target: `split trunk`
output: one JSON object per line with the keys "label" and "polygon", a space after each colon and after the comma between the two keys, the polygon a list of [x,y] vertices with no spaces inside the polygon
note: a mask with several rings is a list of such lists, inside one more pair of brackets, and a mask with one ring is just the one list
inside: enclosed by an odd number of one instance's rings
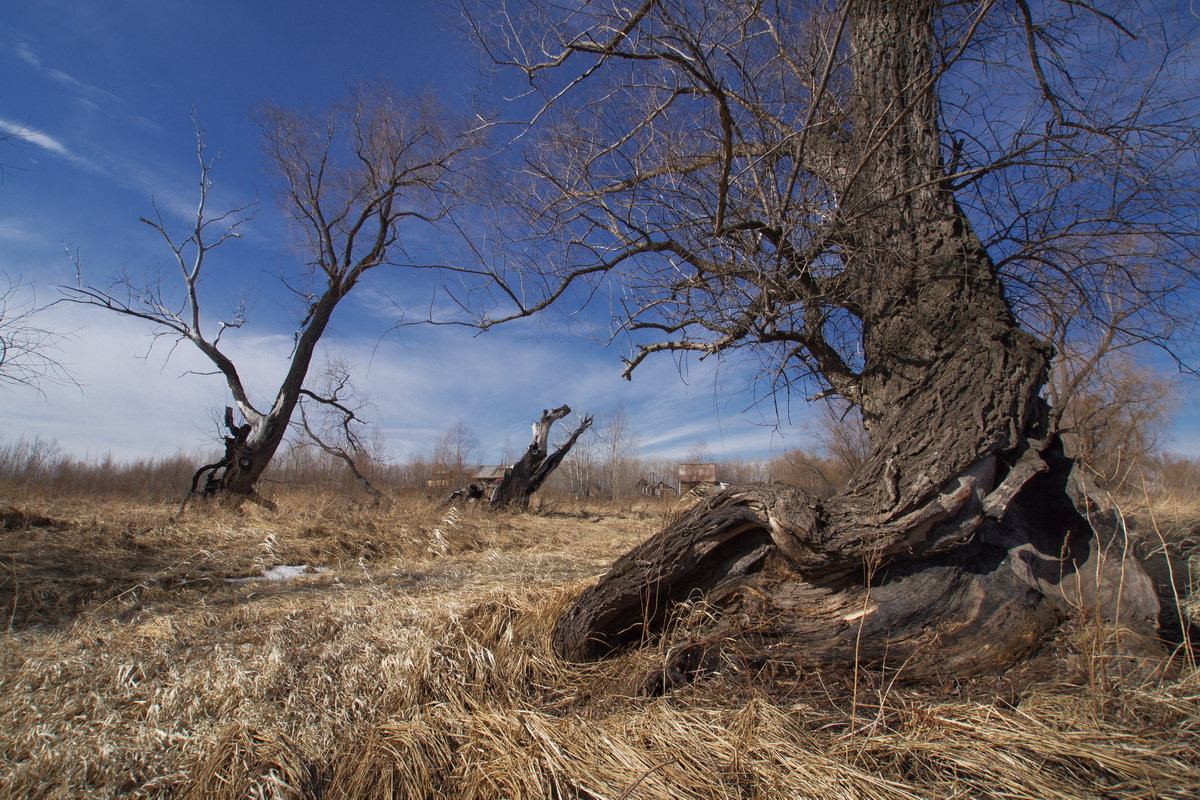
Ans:
{"label": "split trunk", "polygon": [[501,508],[514,507],[523,509],[527,507],[531,497],[559,465],[572,448],[577,440],[592,425],[592,417],[586,417],[557,450],[551,453],[549,445],[549,434],[554,423],[570,414],[572,410],[566,405],[552,410],[544,410],[538,422],[533,423],[532,441],[520,460],[510,468],[489,501],[493,507]]}

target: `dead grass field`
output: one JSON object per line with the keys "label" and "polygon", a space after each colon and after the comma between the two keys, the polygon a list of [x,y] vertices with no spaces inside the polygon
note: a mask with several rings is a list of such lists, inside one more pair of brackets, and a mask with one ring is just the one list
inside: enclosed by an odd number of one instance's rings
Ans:
{"label": "dead grass field", "polygon": [[[565,603],[619,554],[660,526],[670,506],[547,508],[538,513],[492,515],[477,509],[438,509],[423,501],[401,502],[385,511],[357,509],[340,497],[280,496],[281,512],[190,512],[177,520],[168,506],[97,501],[0,500],[0,796],[7,798],[558,798],[1194,798],[1200,795],[1200,675],[1186,648],[1161,652],[1133,669],[1110,648],[1112,632],[1072,624],[1026,669],[995,677],[938,686],[911,686],[871,672],[837,676],[784,669],[755,674],[738,666],[663,697],[641,697],[638,688],[664,656],[652,646],[599,665],[562,664],[548,650],[548,632]],[[1200,504],[1175,500],[1136,508],[1149,549],[1169,543],[1178,587],[1194,584]],[[284,563],[322,569],[286,582],[228,582]]]}

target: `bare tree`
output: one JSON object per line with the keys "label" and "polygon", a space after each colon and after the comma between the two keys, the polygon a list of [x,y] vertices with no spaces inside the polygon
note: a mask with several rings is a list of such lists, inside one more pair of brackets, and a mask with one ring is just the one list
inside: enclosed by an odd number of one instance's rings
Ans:
{"label": "bare tree", "polygon": [[784,452],[771,461],[772,480],[793,485],[819,498],[831,496],[844,487],[848,479],[848,475],[843,474],[841,464],[832,459],[810,453],[800,448],[794,448]]}
{"label": "bare tree", "polygon": [[[70,374],[52,354],[59,348],[63,335],[44,326],[40,321],[45,308],[38,303],[32,286],[12,277],[0,268],[0,386],[26,386],[42,392],[41,386],[43,382],[57,383],[72,382]],[[20,136],[20,131],[0,131],[0,145]],[[0,161],[0,178],[6,165]]]}
{"label": "bare tree", "polygon": [[251,207],[247,205],[214,215],[208,210],[213,162],[206,154],[203,131],[198,129],[199,203],[193,225],[180,233],[173,232],[161,213],[142,220],[162,236],[178,268],[175,291],[156,278],[142,283],[128,276],[105,288],[84,283],[64,289],[67,299],[147,321],[159,336],[192,343],[214,366],[225,381],[244,425],[235,419],[231,408],[224,417],[230,430],[224,458],[208,472],[208,493],[227,493],[237,498],[256,497],[255,486],[287,433],[317,347],[339,303],[358,286],[367,273],[381,267],[417,267],[404,250],[404,237],[412,223],[434,223],[446,217],[460,194],[460,166],[477,139],[464,124],[445,114],[432,99],[399,97],[377,86],[353,91],[347,100],[322,116],[265,105],[257,114],[268,162],[281,181],[280,203],[298,232],[306,264],[283,281],[304,307],[286,376],[267,402],[255,401],[239,369],[223,348],[222,337],[247,322],[241,307],[213,327],[206,319],[201,284],[214,251],[238,236]]}
{"label": "bare tree", "polygon": [[45,307],[39,305],[31,285],[12,279],[6,272],[0,271],[0,386],[26,386],[42,392],[42,383],[72,383],[71,375],[53,355],[59,349],[64,334],[52,330],[42,323]]}
{"label": "bare tree", "polygon": [[693,443],[685,455],[685,461],[688,463],[707,463],[715,460],[710,449],[707,441],[701,438]]}
{"label": "bare tree", "polygon": [[1180,314],[1149,313],[1147,309],[1164,302],[1174,302],[1178,279],[1165,276],[1154,265],[1153,244],[1134,237],[1108,242],[1111,251],[1096,259],[1101,279],[1094,284],[1092,292],[1081,296],[1057,286],[1058,297],[1030,315],[1056,349],[1046,388],[1053,427],[1062,431],[1069,452],[1110,488],[1119,487],[1137,467],[1149,460],[1175,407],[1176,384],[1168,375],[1135,359],[1139,344],[1168,338],[1181,323]]}
{"label": "bare tree", "polygon": [[[563,460],[557,484],[568,493],[577,497],[589,497],[601,480],[600,476],[603,470],[601,463],[602,449],[594,428],[589,428],[585,434],[578,438],[567,457]],[[575,421],[577,425],[582,423],[584,418],[577,415]]]}
{"label": "bare tree", "polygon": [[[524,252],[540,279],[519,284],[490,275],[517,317],[583,297],[608,281],[618,331],[632,342],[626,376],[656,352],[723,354],[749,349],[765,356],[775,388],[809,387],[859,408],[872,445],[844,491],[822,501],[789,487],[740,487],[715,496],[622,560],[563,617],[554,636],[559,653],[573,658],[598,657],[666,630],[673,602],[699,594],[734,611],[671,651],[680,670],[704,668],[731,646],[745,659],[904,663],[908,674],[960,674],[1007,664],[1030,650],[1057,620],[1082,606],[1099,618],[1153,623],[1159,604],[1137,564],[1102,559],[1108,533],[1087,504],[1042,396],[1052,351],[1035,313],[1065,292],[1089,297],[1111,278],[1113,242],[1138,239],[1156,279],[1124,281],[1137,311],[1117,333],[1173,351],[1174,340],[1157,322],[1187,323],[1179,290],[1198,288],[1195,181],[1188,178],[1197,141],[1193,98],[1173,90],[1176,32],[1122,11],[1084,2],[889,0],[777,3],[742,0],[647,0],[633,5],[536,3],[525,23],[500,2],[491,21],[474,16],[482,43],[498,64],[517,68],[545,98],[524,154],[528,187]],[[1095,336],[1094,318],[1081,315],[1071,337]],[[492,307],[482,326],[506,319]]]}
{"label": "bare tree", "polygon": [[[349,368],[345,363],[334,361],[327,364],[320,377],[321,384],[316,391],[304,388],[297,407],[300,413],[300,425],[307,437],[325,454],[342,462],[355,480],[372,499],[372,503],[377,505],[385,501],[385,497],[363,472],[362,465],[372,459],[359,431],[364,423],[360,416],[366,404],[354,389]],[[316,407],[316,413],[311,415],[306,407],[306,399]]]}
{"label": "bare tree", "polygon": [[596,433],[605,462],[605,478],[609,496],[613,498],[627,495],[632,491],[635,480],[632,459],[637,449],[637,444],[632,435],[631,427],[623,405],[619,405],[603,418],[603,423]]}
{"label": "bare tree", "polygon": [[819,410],[816,425],[816,439],[822,449],[838,466],[837,473],[845,479],[854,474],[865,464],[871,455],[872,445],[863,422],[859,408],[846,402],[826,402]]}
{"label": "bare tree", "polygon": [[1170,376],[1136,362],[1125,353],[1111,355],[1098,362],[1082,381],[1075,380],[1079,362],[1067,358],[1057,359],[1053,374],[1073,386],[1072,395],[1065,397],[1059,422],[1065,440],[1079,462],[1108,489],[1120,489],[1132,479],[1135,483],[1143,470],[1152,468],[1166,428],[1178,403],[1178,386]]}
{"label": "bare tree", "polygon": [[852,476],[869,458],[872,448],[858,408],[836,399],[821,401],[812,425],[814,443],[820,448],[815,452],[808,452],[802,448],[789,449],[771,461],[771,468],[776,480],[799,487],[819,497],[828,497],[844,489]]}
{"label": "bare tree", "polygon": [[479,439],[465,422],[460,421],[454,424],[440,436],[432,454],[431,460],[446,486],[461,486],[468,480],[478,464]]}

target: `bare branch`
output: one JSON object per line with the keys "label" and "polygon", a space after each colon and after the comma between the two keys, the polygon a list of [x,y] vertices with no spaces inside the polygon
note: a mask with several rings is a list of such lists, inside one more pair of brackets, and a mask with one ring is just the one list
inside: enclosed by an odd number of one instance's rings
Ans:
{"label": "bare branch", "polygon": [[[782,371],[795,368],[853,399],[867,346],[853,325],[831,337],[829,320],[878,314],[908,279],[879,266],[916,261],[896,240],[874,241],[876,220],[923,206],[911,237],[941,236],[919,220],[963,215],[1000,278],[1021,320],[1029,326],[1060,284],[1079,297],[1097,296],[1106,269],[1095,248],[1107,236],[1136,234],[1161,241],[1154,270],[1176,276],[1157,285],[1199,287],[1195,184],[1186,177],[1188,155],[1200,144],[1193,122],[1197,104],[1170,79],[1170,53],[1099,4],[1081,2],[1040,7],[1021,1],[1010,15],[998,3],[916,4],[908,23],[928,33],[929,57],[886,74],[854,66],[904,32],[875,30],[875,4],[859,0],[832,5],[738,3],[727,0],[658,0],[628,10],[534,2],[525,24],[500,7],[498,28],[489,28],[474,8],[466,16],[498,66],[515,65],[543,97],[528,131],[512,143],[523,159],[518,182],[506,183],[504,201],[511,204],[518,186],[522,228],[503,223],[527,270],[516,279],[496,268],[464,272],[491,282],[490,291],[454,297],[482,328],[596,294],[612,298],[614,333],[662,331],[662,342],[630,338],[625,374],[652,353],[758,349]],[[1148,316],[1186,317],[1140,283],[1125,288],[1142,296],[1137,313],[1114,331],[1125,342],[1156,342],[1179,354]],[[1136,43],[1127,77],[1090,53]],[[909,161],[894,181],[877,178],[901,140]],[[1071,332],[1102,330],[1101,316]]]}
{"label": "bare branch", "polygon": [[348,371],[343,365],[331,364],[326,369],[323,376],[327,384],[325,396],[304,388],[300,393],[327,408],[336,411],[333,422],[329,427],[337,431],[346,446],[332,442],[326,433],[318,431],[311,422],[303,399],[297,406],[300,413],[300,424],[307,437],[325,453],[343,462],[356,480],[377,503],[383,499],[383,493],[371,483],[359,467],[359,460],[365,453],[365,449],[351,425],[362,422],[355,411],[343,402],[343,393],[349,390],[350,376]]}
{"label": "bare branch", "polygon": [[47,307],[38,303],[32,285],[12,279],[6,272],[0,271],[0,385],[30,387],[44,396],[43,384],[75,384],[70,372],[55,356],[63,339],[71,334],[54,330],[45,326],[41,321]]}
{"label": "bare branch", "polygon": [[[138,284],[127,275],[103,289],[84,283],[82,262],[76,258],[77,285],[60,287],[66,302],[95,306],[120,315],[142,320],[180,340],[188,340],[209,359],[223,376],[240,411],[251,422],[261,421],[262,415],[252,404],[235,364],[219,347],[219,341],[227,327],[240,327],[244,322],[244,305],[235,311],[231,322],[219,321],[216,338],[207,339],[202,329],[202,301],[197,287],[210,252],[238,235],[238,227],[250,220],[253,203],[237,207],[214,217],[205,216],[211,182],[208,177],[212,162],[206,160],[203,130],[197,127],[197,153],[201,174],[197,212],[188,236],[178,242],[169,231],[156,205],[155,219],[141,218],[142,222],[157,231],[174,257],[184,289],[184,299],[179,303],[170,301],[159,280]],[[205,240],[208,231],[219,223],[224,230],[211,242]]]}

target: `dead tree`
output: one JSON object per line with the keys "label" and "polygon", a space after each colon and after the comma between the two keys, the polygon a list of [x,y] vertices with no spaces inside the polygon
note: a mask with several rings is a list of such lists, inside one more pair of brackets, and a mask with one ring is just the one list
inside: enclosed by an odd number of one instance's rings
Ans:
{"label": "dead tree", "polygon": [[73,383],[70,373],[56,359],[54,355],[67,335],[39,325],[38,317],[46,308],[38,304],[32,286],[14,280],[4,271],[0,269],[0,387],[25,386],[43,394],[41,383],[58,384]]}
{"label": "dead tree", "polygon": [[490,498],[490,506],[497,508],[526,508],[531,497],[559,465],[580,437],[592,425],[593,417],[587,415],[556,451],[550,452],[549,435],[553,424],[570,414],[571,410],[566,404],[553,410],[544,410],[540,419],[532,424],[533,434],[531,443],[520,460],[508,470]]}
{"label": "dead tree", "polygon": [[221,246],[240,236],[250,205],[215,215],[208,210],[214,161],[206,156],[203,131],[198,128],[199,204],[191,226],[175,233],[161,214],[140,220],[159,234],[171,252],[177,275],[177,292],[157,276],[138,283],[128,276],[105,288],[87,284],[80,275],[78,286],[62,287],[68,301],[94,306],[148,323],[156,336],[191,343],[221,375],[249,433],[237,433],[237,457],[224,461],[210,491],[238,498],[255,498],[255,488],[287,434],[317,348],[342,300],[357,288],[368,272],[383,267],[436,270],[436,266],[413,263],[403,248],[409,225],[442,221],[459,202],[460,165],[479,138],[466,124],[445,114],[433,100],[398,97],[379,86],[352,91],[348,99],[324,116],[265,106],[257,113],[269,164],[279,178],[281,205],[298,232],[304,261],[281,282],[298,299],[302,314],[294,333],[294,346],[281,385],[257,401],[221,339],[246,323],[244,306],[213,325],[200,292],[210,259]]}
{"label": "dead tree", "polygon": [[[553,75],[522,169],[533,176],[525,220],[554,244],[533,254],[551,291],[532,299],[497,275],[522,317],[559,300],[581,284],[607,279],[618,282],[617,328],[635,336],[626,376],[656,352],[723,354],[750,348],[772,359],[779,386],[810,384],[861,409],[872,447],[843,491],[825,500],[785,486],[738,487],[719,493],[623,558],[567,611],[553,634],[563,657],[590,660],[665,635],[676,675],[708,667],[730,649],[751,662],[890,664],[911,675],[962,675],[1005,666],[1031,652],[1065,614],[1080,613],[1134,627],[1153,628],[1159,606],[1152,586],[1125,546],[1123,529],[1093,505],[1058,437],[1042,394],[1052,350],[1016,313],[1036,305],[1039,287],[1064,281],[1082,293],[1102,279],[1085,258],[1081,222],[1088,219],[1092,248],[1136,227],[1178,256],[1196,241],[1194,222],[1159,227],[1133,210],[1166,185],[1196,133],[1147,97],[1077,96],[1104,82],[1074,83],[1057,32],[1081,24],[1129,33],[1115,17],[1083,2],[1044,7],[1072,17],[1041,21],[1024,1],[1009,15],[996,4],[901,0],[768,4],[720,0],[650,0],[630,6],[540,4],[529,35],[503,10],[495,33],[480,33],[497,62],[519,66],[536,87],[543,73]],[[1022,75],[1031,107],[1013,120],[993,117],[1013,99],[977,107],[964,88],[992,75]],[[682,628],[672,622],[678,604],[698,598],[716,610],[707,623]],[[1055,178],[1063,204],[1043,211],[1030,192],[1029,175]],[[1193,260],[1157,262],[1191,287],[1199,283]],[[1013,245],[1017,232],[1039,227],[1038,240]],[[1013,47],[1009,61],[983,64],[1004,46]],[[1090,180],[1114,187],[1110,195],[1097,195]],[[480,321],[485,328],[505,318],[494,311]]]}
{"label": "dead tree", "polygon": [[[371,505],[376,506],[389,502],[383,492],[373,485],[359,467],[359,462],[367,453],[366,448],[353,426],[362,422],[357,413],[361,408],[361,401],[355,408],[355,391],[351,384],[349,368],[339,363],[330,363],[325,369],[323,377],[325,385],[319,393],[308,389],[302,390],[302,398],[298,405],[300,416],[300,426],[309,440],[316,444],[322,452],[342,462],[360,486],[371,498]],[[305,398],[318,403],[320,409],[325,412],[325,426],[320,425],[310,420],[305,404]]]}

